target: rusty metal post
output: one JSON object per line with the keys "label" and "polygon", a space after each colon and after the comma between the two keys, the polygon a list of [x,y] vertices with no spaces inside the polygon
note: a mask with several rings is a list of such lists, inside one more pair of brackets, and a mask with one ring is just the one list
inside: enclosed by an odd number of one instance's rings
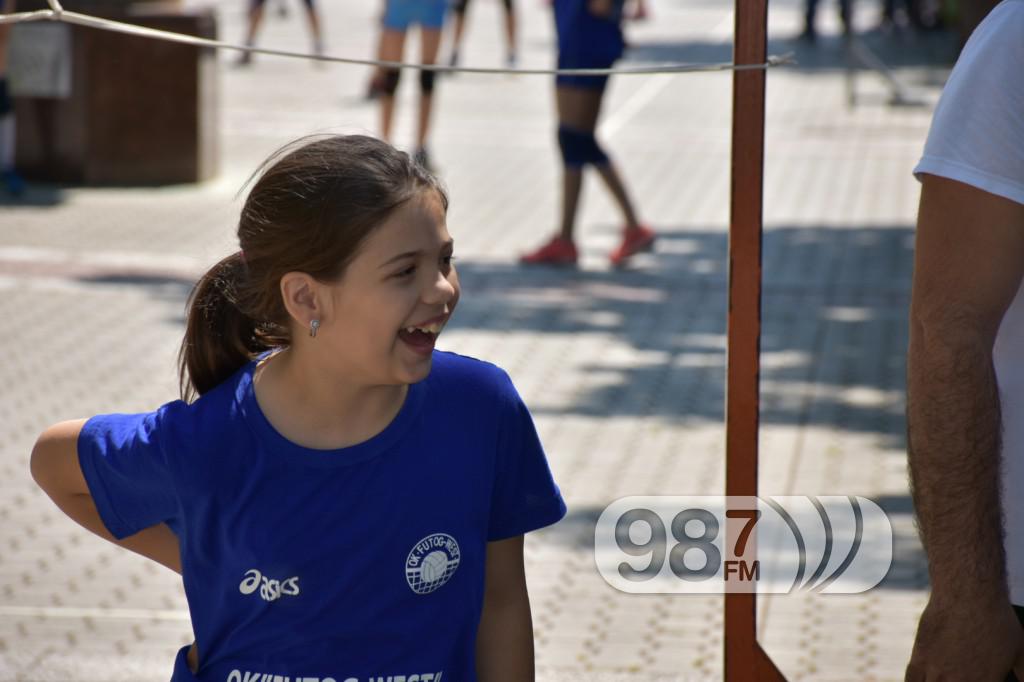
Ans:
{"label": "rusty metal post", "polygon": [[[734,71],[733,90],[728,305],[728,352],[726,419],[726,496],[757,496],[758,487],[759,373],[761,322],[761,264],[765,99],[765,70]],[[758,644],[756,628],[756,592],[727,593],[725,597],[724,639],[726,682],[768,682],[785,679]],[[738,65],[765,63],[767,55],[767,0],[735,0],[734,62]]]}

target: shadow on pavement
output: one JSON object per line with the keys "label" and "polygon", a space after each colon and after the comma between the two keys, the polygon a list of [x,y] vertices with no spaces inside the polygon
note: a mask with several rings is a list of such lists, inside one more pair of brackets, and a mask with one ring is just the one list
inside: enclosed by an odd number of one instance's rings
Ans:
{"label": "shadow on pavement", "polygon": [[0,190],[0,207],[38,207],[42,208],[57,206],[65,202],[65,189],[58,185],[36,183],[27,183],[22,193],[16,195]]}
{"label": "shadow on pavement", "polygon": [[[648,416],[721,421],[724,410],[727,285],[727,236],[719,230],[663,232],[655,255],[637,257],[637,269],[623,272],[603,270],[564,270],[459,262],[464,295],[452,324],[466,329],[521,333],[594,335],[644,354],[645,362],[598,361],[584,367],[584,371],[606,375],[598,388],[584,389],[571,407],[534,407],[535,414]],[[912,227],[888,225],[868,228],[775,227],[765,232],[763,249],[762,420],[769,424],[813,424],[884,435],[890,447],[902,448],[904,371],[913,239]]]}
{"label": "shadow on pavement", "polygon": [[175,315],[169,317],[164,321],[179,326],[183,331],[185,324],[185,303],[197,280],[174,273],[160,273],[132,271],[128,269],[122,270],[108,270],[100,274],[86,274],[76,278],[80,283],[108,287],[124,287],[143,288],[156,300],[174,305],[177,311]]}
{"label": "shadow on pavement", "polygon": [[[913,31],[906,29],[889,33],[877,30],[859,32],[854,36],[867,46],[892,68],[919,67],[951,67],[957,56],[958,45],[955,33],[948,31]],[[844,70],[849,66],[842,35],[820,35],[814,43],[794,37],[769,37],[767,52],[771,55],[793,54],[797,63],[784,67],[789,70],[801,71]],[[724,42],[696,41],[674,42],[631,42],[623,62],[669,62],[702,63],[728,62],[732,60],[732,40]]]}

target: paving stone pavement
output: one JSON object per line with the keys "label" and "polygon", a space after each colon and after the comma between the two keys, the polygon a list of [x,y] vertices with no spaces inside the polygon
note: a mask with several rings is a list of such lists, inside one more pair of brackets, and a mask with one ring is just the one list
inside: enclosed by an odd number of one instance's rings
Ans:
{"label": "paving stone pavement", "polygon": [[[722,673],[722,598],[713,596],[630,596],[603,583],[593,563],[595,519],[612,500],[628,495],[720,494],[724,488],[724,372],[731,79],[724,74],[613,78],[602,129],[646,219],[662,233],[656,252],[621,273],[605,264],[620,223],[608,198],[588,186],[581,217],[582,266],[572,273],[521,269],[514,257],[552,232],[558,203],[550,79],[543,77],[461,75],[442,79],[433,151],[453,198],[448,224],[457,242],[464,297],[440,347],[488,359],[508,369],[531,408],[571,512],[564,522],[529,538],[527,552],[540,681],[718,680]],[[0,682],[39,680],[123,681],[167,679],[174,651],[191,638],[183,592],[173,574],[88,535],[60,514],[29,479],[27,458],[37,434],[55,421],[111,411],[145,411],[176,397],[174,362],[188,289],[201,270],[233,249],[238,189],[264,156],[285,141],[315,131],[373,131],[377,110],[361,100],[367,70],[267,58],[238,70],[224,54],[220,71],[222,166],[219,178],[201,185],[142,189],[32,186],[25,203],[0,203],[0,314],[10,322],[7,358],[0,371]],[[911,175],[942,80],[949,39],[867,33],[864,41],[890,61],[924,106],[892,108],[884,80],[872,73],[848,74],[831,7],[821,8],[822,38],[814,49],[786,40],[800,30],[799,2],[771,5],[771,52],[796,51],[799,65],[771,71],[768,84],[764,259],[763,409],[761,487],[763,494],[864,495],[889,512],[895,534],[895,565],[882,585],[864,594],[761,597],[760,640],[792,680],[900,680],[927,589],[926,569],[913,526],[906,480],[903,431],[904,349],[917,187]],[[721,0],[652,0],[653,21],[631,27],[632,60],[729,60],[732,5]],[[324,2],[329,52],[362,56],[371,54],[377,3]],[[499,3],[474,3],[464,63],[501,64]],[[523,66],[548,66],[553,56],[549,9],[539,0],[521,1]],[[269,18],[262,43],[302,50],[308,43],[295,2],[289,20]],[[399,145],[411,141],[414,79],[406,78],[400,93]],[[219,5],[222,37],[241,37],[243,1]],[[858,23],[869,29],[878,7],[858,4]]]}

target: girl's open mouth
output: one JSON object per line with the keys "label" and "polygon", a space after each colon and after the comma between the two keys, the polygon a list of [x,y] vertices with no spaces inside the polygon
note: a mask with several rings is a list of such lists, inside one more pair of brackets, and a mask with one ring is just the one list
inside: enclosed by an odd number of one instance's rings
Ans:
{"label": "girl's open mouth", "polygon": [[429,355],[432,351],[439,333],[443,325],[440,323],[434,323],[419,327],[407,327],[399,331],[398,337],[413,350],[418,353],[424,355]]}
{"label": "girl's open mouth", "polygon": [[399,332],[398,336],[408,344],[417,347],[426,346],[433,347],[435,341],[437,337],[436,334],[415,329],[411,331],[405,329]]}

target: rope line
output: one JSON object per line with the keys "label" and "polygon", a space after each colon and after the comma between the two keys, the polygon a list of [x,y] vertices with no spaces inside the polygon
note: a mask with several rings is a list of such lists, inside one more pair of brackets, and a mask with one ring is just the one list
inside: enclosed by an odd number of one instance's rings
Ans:
{"label": "rope line", "polygon": [[736,65],[730,62],[710,63],[670,63],[648,66],[594,69],[519,69],[453,66],[438,64],[424,64],[340,57],[258,47],[236,44],[139,26],[64,10],[58,0],[48,0],[51,9],[0,15],[0,25],[41,21],[56,21],[113,32],[201,47],[232,50],[272,56],[397,69],[404,68],[437,72],[493,74],[531,75],[601,76],[761,70],[795,62],[792,53],[769,56],[765,63]]}

